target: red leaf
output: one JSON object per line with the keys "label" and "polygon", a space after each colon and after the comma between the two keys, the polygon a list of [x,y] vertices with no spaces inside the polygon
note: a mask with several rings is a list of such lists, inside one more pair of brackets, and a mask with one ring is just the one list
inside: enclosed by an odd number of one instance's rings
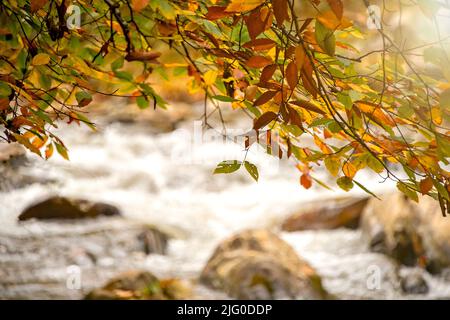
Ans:
{"label": "red leaf", "polygon": [[341,20],[343,16],[343,4],[341,0],[327,0],[328,3],[331,9],[338,19]]}
{"label": "red leaf", "polygon": [[278,27],[281,27],[283,25],[284,21],[289,20],[288,5],[288,0],[272,0],[272,4],[275,17],[277,24]]}
{"label": "red leaf", "polygon": [[262,70],[261,74],[260,79],[261,82],[265,82],[269,81],[272,77],[277,68],[277,66],[276,64],[272,64],[267,66]]}

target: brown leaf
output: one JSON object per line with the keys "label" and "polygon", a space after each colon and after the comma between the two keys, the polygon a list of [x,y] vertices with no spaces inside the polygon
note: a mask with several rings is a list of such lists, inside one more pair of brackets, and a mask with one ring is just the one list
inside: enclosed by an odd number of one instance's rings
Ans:
{"label": "brown leaf", "polygon": [[258,106],[266,103],[275,96],[275,94],[278,92],[274,91],[265,91],[259,98],[258,97],[254,103],[254,106]]}
{"label": "brown leaf", "polygon": [[256,51],[261,51],[268,50],[274,47],[276,44],[273,40],[265,38],[261,39],[256,39],[248,42],[243,45],[243,47],[255,50]]}
{"label": "brown leaf", "polygon": [[299,100],[295,101],[291,101],[290,103],[294,104],[307,110],[310,111],[324,115],[326,112],[322,110],[313,104],[307,101],[303,100]]}
{"label": "brown leaf", "polygon": [[256,68],[262,68],[272,63],[272,61],[268,58],[261,56],[251,56],[246,62],[246,63],[249,67]]}
{"label": "brown leaf", "polygon": [[291,61],[286,68],[285,74],[289,87],[293,90],[295,89],[298,83],[298,71],[296,63],[293,61]]}
{"label": "brown leaf", "polygon": [[303,123],[302,119],[299,114],[294,108],[290,107],[288,107],[289,115],[289,117],[291,124],[298,126],[298,127],[303,129]]}
{"label": "brown leaf", "polygon": [[151,51],[132,51],[125,56],[125,60],[130,61],[141,61],[152,62],[156,62],[156,59],[161,56],[161,52]]}
{"label": "brown leaf", "polygon": [[272,112],[269,111],[260,116],[255,122],[253,128],[255,130],[259,130],[259,129],[264,127],[274,120],[278,117],[276,113]]}
{"label": "brown leaf", "polygon": [[208,11],[205,17],[207,20],[211,20],[211,21],[220,19],[224,18],[233,14],[232,12],[226,12],[226,7],[220,6],[212,6],[208,8]]}
{"label": "brown leaf", "polygon": [[49,1],[47,0],[31,0],[31,12],[34,13],[38,11],[40,9],[45,6],[45,4]]}
{"label": "brown leaf", "polygon": [[318,92],[319,94],[316,83],[312,76],[313,70],[310,62],[309,59],[305,59],[305,61],[302,69],[301,76],[303,85],[308,92],[314,97],[312,98],[317,98]]}
{"label": "brown leaf", "polygon": [[301,70],[305,61],[306,57],[306,53],[302,45],[300,45],[295,48],[295,56],[296,64],[299,70]]}
{"label": "brown leaf", "polygon": [[344,9],[343,4],[341,0],[327,0],[328,3],[331,9],[335,15],[339,20],[341,20],[343,16],[343,11]]}
{"label": "brown leaf", "polygon": [[421,180],[419,184],[421,194],[427,194],[433,187],[433,181],[431,177],[426,177],[425,179]]}
{"label": "brown leaf", "polygon": [[272,0],[273,11],[274,13],[278,28],[279,27],[283,26],[284,21],[289,21],[288,2],[288,0]]}
{"label": "brown leaf", "polygon": [[260,80],[262,82],[266,82],[273,78],[272,77],[277,68],[277,66],[276,64],[272,64],[265,67],[264,68],[261,73]]}

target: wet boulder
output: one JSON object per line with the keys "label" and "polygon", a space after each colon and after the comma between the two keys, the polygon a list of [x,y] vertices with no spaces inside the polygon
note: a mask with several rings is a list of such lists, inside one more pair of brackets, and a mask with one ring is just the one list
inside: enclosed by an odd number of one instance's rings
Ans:
{"label": "wet boulder", "polygon": [[111,280],[101,288],[92,290],[85,298],[87,300],[173,300],[186,299],[191,297],[191,291],[187,284],[177,279],[159,279],[151,273],[146,271],[129,271],[119,275]]}
{"label": "wet boulder", "polygon": [[215,289],[223,291],[232,297],[239,299],[322,299],[327,297],[327,293],[322,286],[320,277],[308,263],[299,258],[293,248],[275,234],[265,230],[248,230],[235,235],[221,243],[210,258],[201,274],[200,281],[204,284]]}
{"label": "wet boulder", "polygon": [[361,227],[364,235],[368,240],[371,250],[377,252],[389,255],[401,264],[408,266],[418,266],[426,268],[430,273],[438,273],[444,268],[450,267],[450,219],[442,216],[438,202],[429,197],[420,197],[419,204],[407,198],[402,194],[394,192],[383,196],[380,200],[374,198],[370,200],[363,213],[361,220]]}
{"label": "wet boulder", "polygon": [[117,216],[121,214],[118,208],[109,204],[98,202],[93,202],[81,199],[74,199],[63,197],[52,197],[38,203],[34,204],[27,208],[19,215],[18,219],[21,221],[32,219],[44,220],[57,219],[72,219],[93,218],[103,216]]}
{"label": "wet boulder", "polygon": [[358,227],[361,214],[368,201],[368,198],[339,198],[335,199],[331,199],[318,203],[312,203],[306,206],[286,219],[282,225],[282,230],[292,232],[305,230],[334,229],[343,227],[350,228],[356,228]]}

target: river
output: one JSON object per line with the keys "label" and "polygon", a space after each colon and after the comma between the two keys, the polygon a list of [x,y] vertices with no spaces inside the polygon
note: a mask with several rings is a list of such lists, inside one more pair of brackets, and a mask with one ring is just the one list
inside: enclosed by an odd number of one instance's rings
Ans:
{"label": "river", "polygon": [[[340,299],[359,299],[450,298],[450,277],[444,275],[437,277],[413,268],[398,267],[389,259],[381,254],[371,253],[359,230],[343,229],[286,233],[278,230],[283,219],[307,202],[322,201],[344,193],[338,190],[330,191],[319,186],[306,190],[299,185],[297,169],[288,161],[277,161],[273,158],[256,153],[252,154],[261,163],[259,183],[254,182],[243,170],[229,175],[212,175],[212,171],[223,156],[223,143],[211,141],[196,145],[192,144],[193,121],[186,121],[177,132],[155,133],[148,126],[119,123],[100,125],[97,132],[74,126],[62,126],[57,132],[69,147],[71,161],[66,161],[56,155],[48,162],[28,153],[26,163],[18,167],[14,174],[25,177],[31,182],[20,185],[8,185],[5,179],[0,196],[0,298],[42,299],[79,299],[90,290],[101,285],[112,276],[123,270],[144,268],[161,277],[176,277],[189,280],[197,277],[214,249],[220,241],[241,229],[266,227],[276,231],[298,251],[321,274],[326,289]],[[121,209],[124,218],[109,218],[67,223],[17,222],[17,217],[24,208],[36,201],[55,194],[112,203]],[[166,255],[146,255],[141,252],[129,253],[128,247],[137,224],[143,223],[155,226],[172,235]],[[400,289],[397,275],[410,272],[422,272],[431,290],[425,295],[404,295]],[[77,289],[67,289],[66,282],[71,265],[79,266],[82,277],[82,287]],[[380,177],[366,175],[358,178],[374,191],[385,191],[393,187],[390,183],[380,184]],[[207,299],[226,298],[222,293],[213,291],[196,284],[195,292],[198,297]],[[381,272],[381,284],[374,288],[367,282],[374,267]],[[243,146],[227,145],[239,153]],[[361,190],[354,189],[351,194],[362,194]]]}

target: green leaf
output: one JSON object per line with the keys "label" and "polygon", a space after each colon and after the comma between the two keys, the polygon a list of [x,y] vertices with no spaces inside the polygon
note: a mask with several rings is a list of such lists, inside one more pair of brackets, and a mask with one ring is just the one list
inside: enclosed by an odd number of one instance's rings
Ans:
{"label": "green leaf", "polygon": [[69,158],[67,150],[64,146],[56,142],[54,143],[57,151],[64,159],[69,160]]}
{"label": "green leaf", "polygon": [[345,176],[338,178],[336,182],[340,188],[344,190],[344,191],[348,191],[352,189],[354,185],[352,179],[349,178]]}
{"label": "green leaf", "polygon": [[352,181],[360,188],[367,193],[380,200],[381,200],[378,196],[371,191],[355,180]]}
{"label": "green leaf", "polygon": [[90,93],[86,91],[79,91],[81,92],[77,92],[75,96],[79,107],[83,107],[87,105],[91,102],[92,102],[92,97]]}
{"label": "green leaf", "polygon": [[216,95],[211,98],[213,99],[224,102],[232,102],[237,101],[237,100],[231,97],[227,96],[220,95]]}
{"label": "green leaf", "polygon": [[341,164],[340,160],[338,158],[329,156],[324,159],[324,163],[327,169],[330,173],[331,175],[336,176],[338,175]]}
{"label": "green leaf", "polygon": [[10,86],[4,82],[1,82],[0,80],[0,97],[3,98],[8,97],[11,93],[12,92]]}
{"label": "green leaf", "polygon": [[317,20],[316,19],[315,32],[315,36],[318,44],[322,50],[326,53],[331,56],[334,56],[335,52],[335,44],[336,40],[335,39],[334,32],[326,27],[321,23]]}
{"label": "green leaf", "polygon": [[418,197],[417,192],[411,189],[407,184],[400,182],[397,183],[397,188],[410,199],[416,202],[420,201],[419,200]]}
{"label": "green leaf", "polygon": [[136,98],[136,100],[137,104],[140,109],[144,109],[149,107],[149,102],[146,96],[140,96]]}
{"label": "green leaf", "polygon": [[232,173],[240,169],[240,168],[242,164],[240,161],[234,160],[225,160],[227,161],[223,161],[217,165],[216,169],[214,170],[214,174]]}
{"label": "green leaf", "polygon": [[253,164],[247,161],[245,161],[244,164],[245,168],[247,171],[255,181],[258,181],[259,177],[259,175],[258,168]]}

